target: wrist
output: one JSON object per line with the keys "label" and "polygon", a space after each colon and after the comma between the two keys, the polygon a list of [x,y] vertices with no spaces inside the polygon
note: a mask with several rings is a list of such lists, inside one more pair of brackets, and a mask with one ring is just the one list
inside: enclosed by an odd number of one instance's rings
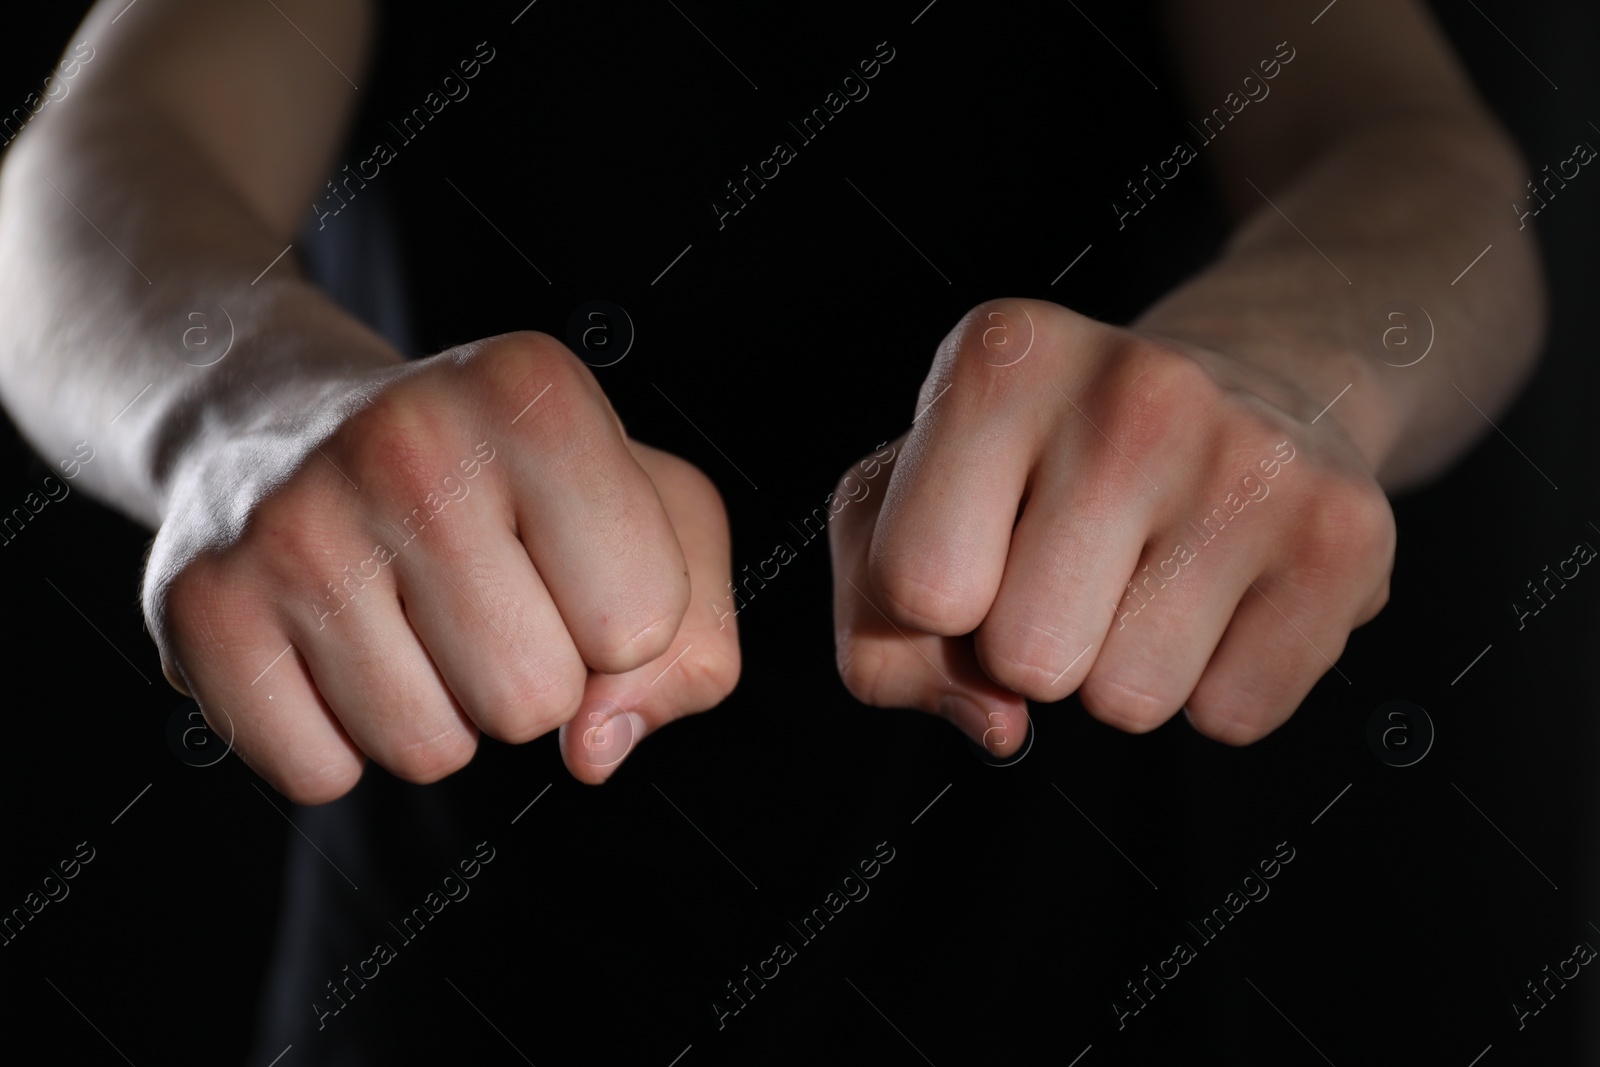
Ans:
{"label": "wrist", "polygon": [[1242,331],[1240,318],[1218,316],[1210,321],[1159,314],[1159,307],[1136,322],[1132,328],[1140,334],[1175,345],[1200,362],[1225,387],[1248,393],[1316,432],[1335,434],[1344,440],[1374,476],[1385,467],[1398,442],[1404,421],[1398,399],[1380,378],[1381,367],[1350,336],[1308,336],[1301,321],[1299,331],[1290,331],[1288,322],[1275,323],[1266,315],[1246,319]]}
{"label": "wrist", "polygon": [[231,349],[216,364],[195,370],[195,384],[179,391],[154,429],[150,467],[163,522],[171,515],[182,484],[242,485],[284,476],[283,465],[296,463],[344,419],[346,413],[407,365],[407,360],[377,334],[333,304],[326,296],[303,282],[286,281],[254,297],[248,320],[236,323]]}

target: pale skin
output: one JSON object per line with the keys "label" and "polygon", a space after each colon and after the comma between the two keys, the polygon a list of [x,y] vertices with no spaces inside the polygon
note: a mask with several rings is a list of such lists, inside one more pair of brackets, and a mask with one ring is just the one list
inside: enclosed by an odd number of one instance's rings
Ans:
{"label": "pale skin", "polygon": [[[833,526],[837,657],[848,688],[863,702],[937,712],[1003,757],[1026,741],[1026,700],[1056,701],[1076,691],[1094,717],[1127,731],[1148,732],[1184,709],[1201,733],[1231,744],[1251,743],[1282,724],[1339,656],[1349,634],[1386,604],[1396,531],[1385,495],[1439,473],[1488,427],[1482,414],[1500,411],[1531,366],[1544,332],[1544,291],[1531,229],[1519,232],[1507,207],[1526,177],[1515,151],[1490,119],[1432,25],[1413,4],[1342,3],[1307,36],[1301,18],[1252,0],[1171,5],[1170,28],[1197,112],[1220,102],[1277,40],[1297,40],[1297,56],[1266,98],[1207,147],[1239,225],[1218,261],[1121,330],[1040,301],[1000,300],[974,310],[946,337],[920,394],[915,427],[903,440],[888,491],[846,511]],[[1401,295],[1428,309],[1440,338],[1428,360],[1400,369],[1378,360],[1371,347],[1372,311]],[[1298,451],[1260,503],[1251,503],[1169,581],[1142,585],[1150,573],[1172,575],[1175,544],[1203,545],[1194,529],[1284,440]],[[1454,287],[1451,280],[1491,241],[1495,248]],[[1015,361],[1031,320],[1036,332],[1027,358]]]}
{"label": "pale skin", "polygon": [[[291,255],[251,285],[301,226],[356,103],[350,85],[267,4],[151,0],[98,5],[74,37],[96,46],[65,99],[31,121],[0,170],[0,397],[46,458],[88,439],[98,452],[77,483],[157,530],[144,582],[144,608],[166,672],[258,772],[292,800],[316,804],[348,792],[369,757],[408,781],[432,782],[467,763],[481,733],[518,743],[558,729],[572,774],[599,783],[642,735],[725,698],[740,676],[736,627],[689,604],[717,600],[731,576],[726,514],[711,481],[684,461],[629,439],[590,371],[552,338],[534,332],[488,338],[412,364],[304,281]],[[1491,415],[1504,407],[1538,352],[1545,312],[1534,243],[1506,209],[1525,169],[1415,6],[1345,0],[1308,35],[1265,0],[1174,3],[1170,28],[1191,99],[1209,108],[1283,38],[1297,44],[1293,68],[1206,152],[1240,225],[1218,261],[1122,330],[1039,300],[997,300],[966,315],[938,352],[886,488],[832,523],[840,673],[862,702],[939,712],[1002,757],[1022,744],[1026,700],[1055,701],[1077,690],[1091,714],[1126,730],[1147,731],[1185,708],[1200,731],[1232,744],[1255,740],[1283,722],[1387,595],[1395,533],[1385,493],[1437,474],[1485,427],[1453,385]],[[1124,587],[1286,440],[1296,452],[1252,505],[1135,616],[1118,619]],[[370,46],[372,10],[361,0],[278,0],[284,13],[359,84]],[[1404,370],[1378,364],[1366,343],[1372,308],[1402,295],[1428,308],[1441,339],[1434,356]],[[215,367],[190,367],[173,354],[185,310],[221,303],[239,325],[234,350]],[[428,531],[403,547],[397,525],[422,507]],[[1454,273],[1489,241],[1495,249],[1453,288]],[[1244,179],[1318,241],[1315,250]]]}

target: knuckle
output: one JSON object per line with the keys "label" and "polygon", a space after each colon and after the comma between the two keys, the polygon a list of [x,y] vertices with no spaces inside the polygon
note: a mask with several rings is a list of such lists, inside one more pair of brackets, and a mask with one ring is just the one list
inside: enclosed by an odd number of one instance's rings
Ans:
{"label": "knuckle", "polygon": [[[510,430],[535,450],[541,461],[559,469],[586,469],[596,477],[616,475],[616,463],[624,454],[611,447],[621,437],[616,422],[610,417],[603,402],[585,390],[545,378],[545,384],[533,389],[520,404],[509,405],[506,417]],[[596,465],[596,459],[604,459],[603,465]]]}
{"label": "knuckle", "polygon": [[1008,689],[1035,700],[1050,700],[1063,666],[1070,660],[1067,641],[1052,628],[1016,620],[991,620],[985,622],[978,630],[976,645],[981,664],[991,679]]}
{"label": "knuckle", "polygon": [[944,356],[971,370],[981,369],[984,365],[1002,367],[1015,365],[1037,348],[1041,333],[1052,332],[1063,316],[1072,317],[1072,313],[1057,305],[1025,298],[996,298],[981,302],[966,313],[947,337]]}
{"label": "knuckle", "polygon": [[217,603],[220,583],[208,561],[203,558],[197,558],[184,567],[161,587],[155,598],[154,607],[165,628],[176,635],[187,632],[212,612]]}
{"label": "knuckle", "polygon": [[447,728],[433,736],[404,743],[394,749],[385,762],[388,769],[398,777],[416,784],[429,784],[456,772],[469,763],[477,749],[477,738],[453,722]]}
{"label": "knuckle", "polygon": [[611,674],[627,673],[649,664],[664,654],[676,636],[687,607],[687,580],[682,583],[683,595],[667,610],[644,608],[631,612],[611,616],[601,621],[595,632],[585,644],[585,659],[589,666],[602,673]]}
{"label": "knuckle", "polygon": [[1035,302],[1010,299],[996,299],[983,302],[967,312],[945,338],[918,401],[919,410],[928,406],[946,386],[959,386],[959,404],[980,409],[1008,400],[1027,379],[1016,373],[999,373],[1019,364],[1043,346],[1039,335],[1045,316],[1034,308]]}
{"label": "knuckle", "polygon": [[[667,522],[673,521],[672,512],[681,510],[703,516],[712,516],[719,522],[718,533],[723,539],[727,538],[728,516],[725,501],[711,478],[690,463],[679,460],[680,465],[673,468],[666,482],[658,492],[663,508],[668,508],[667,493],[671,494],[671,503]],[[676,550],[681,554],[683,550],[680,543]]]}
{"label": "knuckle", "polygon": [[294,768],[279,772],[267,772],[262,774],[277,791],[297,805],[312,806],[328,803],[338,799],[352,790],[360,780],[364,769],[364,761],[348,753],[340,753],[337,757],[321,765]]}
{"label": "knuckle", "polygon": [[687,498],[691,505],[697,508],[725,510],[721,493],[712,479],[696,465],[679,456],[633,442],[635,446],[646,449],[649,457],[647,472],[652,481],[669,485],[672,493]]}
{"label": "knuckle", "polygon": [[1391,583],[1387,573],[1380,585],[1370,600],[1363,607],[1362,615],[1357,620],[1358,624],[1363,624],[1369,621],[1381,612],[1389,603],[1391,592]]}
{"label": "knuckle", "polygon": [[1135,464],[1154,455],[1188,432],[1205,413],[1219,389],[1208,373],[1190,358],[1156,348],[1141,349],[1125,359],[1106,380],[1107,384],[1088,398],[1092,406],[1106,411],[1101,426],[1105,440],[1095,436],[1100,447],[1110,446]]}
{"label": "knuckle", "polygon": [[1386,557],[1392,553],[1395,544],[1396,532],[1392,509],[1385,494],[1375,486],[1369,486],[1352,495],[1345,506],[1347,523],[1343,536],[1349,548],[1364,559],[1378,554]]}
{"label": "knuckle", "polygon": [[564,680],[555,684],[506,685],[488,693],[480,699],[474,718],[485,733],[507,744],[522,744],[541,736],[571,720],[578,710],[583,694],[582,684]]}
{"label": "knuckle", "polygon": [[256,608],[260,602],[241,594],[241,586],[230,578],[233,568],[210,554],[193,559],[167,582],[155,599],[156,623],[155,632],[161,640],[180,650],[179,661],[188,661],[196,657],[230,652],[250,642],[252,628],[257,625]]}
{"label": "knuckle", "polygon": [[686,656],[675,667],[686,674],[686,685],[683,690],[688,696],[684,710],[691,711],[706,710],[718,704],[734,690],[741,676],[741,658],[736,641],[710,643],[703,648],[697,643],[693,654]]}
{"label": "knuckle", "polygon": [[1099,721],[1129,733],[1140,734],[1152,731],[1167,721],[1177,711],[1178,701],[1152,694],[1108,677],[1101,672],[1092,671],[1078,692],[1082,702],[1091,715]]}
{"label": "knuckle", "polygon": [[399,385],[393,385],[376,395],[366,406],[351,416],[336,433],[330,451],[351,463],[359,484],[374,482],[402,503],[419,503],[438,488],[441,475],[439,414],[429,411]]}
{"label": "knuckle", "polygon": [[469,367],[484,391],[497,399],[490,408],[518,431],[554,445],[576,431],[588,436],[611,420],[608,405],[588,368],[558,340],[543,333],[528,331],[504,335],[489,341],[475,352]]}
{"label": "knuckle", "polygon": [[1188,717],[1195,730],[1211,740],[1237,747],[1247,746],[1260,740],[1272,732],[1266,716],[1243,709],[1210,702],[1202,698],[1196,698],[1187,705]]}
{"label": "knuckle", "polygon": [[879,569],[875,584],[885,604],[886,613],[902,622],[931,633],[949,634],[966,632],[971,629],[961,594],[942,583],[925,576],[922,568],[913,563],[890,562]]}
{"label": "knuckle", "polygon": [[551,335],[537,331],[516,331],[488,339],[475,347],[468,362],[474,373],[483,376],[485,383],[502,393],[514,390],[531,372],[543,370],[548,373],[563,373],[567,368],[575,373],[581,364],[566,346]]}
{"label": "knuckle", "polygon": [[883,706],[878,697],[883,680],[892,666],[892,658],[888,650],[881,642],[857,640],[847,629],[836,635],[836,664],[842,681],[847,691],[860,703],[875,706]]}
{"label": "knuckle", "polygon": [[1299,525],[1301,533],[1297,564],[1303,578],[1319,585],[1344,583],[1355,572],[1369,570],[1378,561],[1391,559],[1397,537],[1392,510],[1383,492],[1375,487],[1358,486],[1323,495],[1305,504]]}
{"label": "knuckle", "polygon": [[234,558],[247,562],[251,571],[270,578],[280,588],[309,586],[320,587],[322,583],[335,578],[339,567],[351,562],[333,548],[342,541],[342,534],[334,533],[345,513],[291,485],[278,490],[259,503]]}
{"label": "knuckle", "polygon": [[972,632],[982,620],[983,612],[973,608],[973,597],[952,578],[953,568],[944,566],[927,552],[914,554],[900,551],[880,551],[875,543],[869,562],[872,584],[883,602],[883,612],[890,617],[924,632],[952,636]]}

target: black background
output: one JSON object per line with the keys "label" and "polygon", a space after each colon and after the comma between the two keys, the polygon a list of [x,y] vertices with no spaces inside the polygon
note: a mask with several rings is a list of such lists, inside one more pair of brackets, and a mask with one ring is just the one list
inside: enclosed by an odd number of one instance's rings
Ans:
{"label": "black background", "polygon": [[[1,909],[10,910],[81,840],[97,851],[71,888],[0,952],[7,1036],[70,1063],[266,1062],[328,1062],[340,1042],[363,1041],[373,1062],[673,1062],[937,1062],[1079,1062],[1444,1063],[1592,1063],[1600,1058],[1600,979],[1586,969],[1519,1033],[1510,1000],[1581,940],[1597,943],[1594,653],[1600,594],[1583,577],[1519,633],[1508,602],[1600,524],[1588,427],[1595,390],[1589,311],[1599,190],[1579,179],[1537,220],[1552,292],[1552,334],[1539,373],[1516,405],[1447,478],[1396,503],[1400,537],[1390,606],[1346,651],[1289,724],[1248,750],[1212,744],[1178,720],[1142,738],[1095,724],[1074,700],[1035,711],[1035,747],[1015,767],[985,767],[942,721],[856,705],[834,672],[826,547],[813,543],[741,614],[745,676],[724,706],[655,735],[600,789],[570,780],[549,737],[515,749],[487,742],[470,768],[438,787],[403,787],[373,767],[342,811],[372,813],[360,847],[332,848],[338,805],[297,816],[328,862],[283,817],[292,807],[230,757],[201,770],[176,758],[167,727],[184,703],[165,686],[137,604],[145,532],[74,493],[0,550],[10,637]],[[685,455],[718,481],[733,517],[735,568],[763,559],[854,460],[906,428],[931,349],[966,308],[996,294],[1042,297],[1123,320],[1204,261],[1225,230],[1198,172],[1119,234],[1106,202],[1118,185],[1171,150],[1176,90],[1154,29],[1101,3],[1078,4],[1129,56],[1125,63],[1076,12],[938,2],[929,10],[828,5],[776,14],[666,4],[614,9],[542,0],[511,26],[520,2],[436,10],[403,69],[378,70],[369,125],[410,106],[481,39],[497,58],[330,230],[390,199],[401,217],[420,352],[515,328],[563,333],[572,308],[598,297],[627,307],[639,337],[625,361],[597,372],[634,435]],[[1588,6],[1492,2],[1436,6],[1467,67],[1536,170],[1594,133],[1596,12]],[[315,871],[345,923],[323,947],[326,977],[357,959],[334,942],[368,946],[481,839],[498,849],[473,891],[318,1034],[306,985],[301,1033],[255,1027],[287,856]],[[856,103],[720,231],[709,199],[882,39],[898,53]],[[1297,851],[1271,889],[1119,1033],[1110,1002],[1283,840]],[[0,39],[0,99],[22,101],[68,39],[83,4],[34,14]],[[1372,709],[1395,697],[1426,707],[1438,732],[1426,760],[1405,769],[1380,763],[1365,739]],[[788,929],[882,841],[896,858],[812,945]],[[785,939],[799,957],[719,1032],[710,1000]],[[20,501],[49,471],[11,432],[0,468],[0,499]],[[1318,2],[1298,3],[1297,47],[1314,47]],[[368,154],[360,132],[337,166]]]}

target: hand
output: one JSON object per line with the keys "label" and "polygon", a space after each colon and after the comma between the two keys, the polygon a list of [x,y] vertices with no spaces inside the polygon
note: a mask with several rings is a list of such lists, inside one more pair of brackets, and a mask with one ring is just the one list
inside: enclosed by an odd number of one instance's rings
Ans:
{"label": "hand", "polygon": [[[1132,733],[1155,729],[1183,707],[1200,732],[1233,745],[1253,742],[1283,723],[1341,653],[1349,633],[1386,604],[1395,540],[1392,512],[1372,472],[1333,418],[1316,418],[1326,398],[1310,398],[1289,379],[1202,348],[1110,326],[1042,301],[1005,300],[979,306],[958,324],[938,350],[885,492],[843,508],[831,527],[838,664],[848,690],[868,705],[915,707],[943,715],[1000,757],[1017,753],[1026,738],[1026,700],[1057,701],[1076,691],[1095,718]],[[847,474],[838,495],[859,496]]]}
{"label": "hand", "polygon": [[590,371],[558,342],[541,334],[512,334],[468,344],[416,364],[384,367],[325,385],[295,413],[257,396],[268,421],[181,470],[147,568],[143,603],[169,682],[197,698],[209,724],[282,793],[301,804],[332,800],[354,787],[368,755],[400,777],[422,784],[448,775],[470,761],[480,732],[517,744],[562,726],[562,756],[576,778],[598,783],[650,729],[720,702],[737,681],[740,660],[735,631],[685,611],[691,597],[710,598],[730,581],[729,533],[720,497],[707,478],[684,461],[629,440]]}

